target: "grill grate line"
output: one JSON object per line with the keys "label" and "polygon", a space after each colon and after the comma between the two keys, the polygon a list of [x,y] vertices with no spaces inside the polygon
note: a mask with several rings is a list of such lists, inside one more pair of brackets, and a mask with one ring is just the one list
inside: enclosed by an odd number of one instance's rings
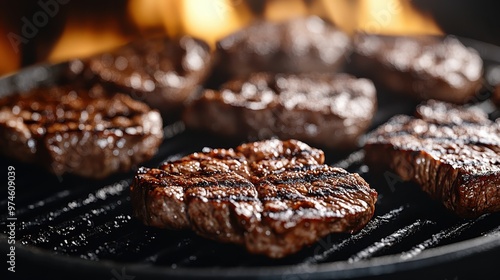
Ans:
{"label": "grill grate line", "polygon": [[89,194],[84,198],[75,199],[67,203],[62,207],[47,213],[38,214],[38,215],[27,221],[22,222],[19,228],[19,232],[21,233],[30,229],[36,226],[40,226],[47,225],[63,215],[69,215],[78,210],[85,211],[85,208],[92,207],[92,205],[104,202],[112,197],[120,196],[127,190],[131,180],[123,180],[99,189],[94,192]]}
{"label": "grill grate line", "polygon": [[375,217],[359,232],[337,243],[327,246],[330,247],[321,253],[317,252],[311,257],[306,258],[303,263],[307,264],[311,264],[320,263],[325,261],[330,258],[333,254],[344,248],[353,244],[357,241],[365,237],[371,235],[375,231],[379,229],[383,226],[387,224],[395,222],[403,213],[407,206],[401,206],[397,208],[392,210],[387,213],[380,216]]}
{"label": "grill grate line", "polygon": [[410,236],[415,234],[427,226],[435,223],[428,220],[421,220],[419,219],[413,223],[404,227],[400,228],[400,229],[379,241],[355,254],[348,259],[348,262],[352,263],[371,258],[372,257],[384,250],[386,250],[390,247],[401,242],[406,238]]}
{"label": "grill grate line", "polygon": [[449,228],[444,229],[434,234],[428,239],[417,245],[408,251],[401,253],[401,258],[406,260],[412,258],[416,256],[426,249],[431,248],[443,243],[447,240],[452,239],[460,235],[468,229],[479,222],[489,215],[484,215],[474,220],[467,221],[457,224]]}

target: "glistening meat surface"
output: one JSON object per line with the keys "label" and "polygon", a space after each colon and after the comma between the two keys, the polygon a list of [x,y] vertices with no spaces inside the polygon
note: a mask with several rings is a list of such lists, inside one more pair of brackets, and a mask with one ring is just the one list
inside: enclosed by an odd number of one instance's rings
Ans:
{"label": "glistening meat surface", "polygon": [[485,114],[479,111],[432,100],[418,107],[417,114],[420,118],[399,115],[394,117],[371,134],[365,146],[367,164],[376,169],[384,166],[395,171],[402,179],[415,181],[431,197],[442,202],[449,209],[458,215],[464,217],[476,217],[485,213],[500,211],[500,125],[489,120]]}
{"label": "glistening meat surface", "polygon": [[113,173],[129,171],[133,167],[151,158],[157,150],[163,138],[163,128],[160,114],[143,103],[133,100],[127,95],[105,91],[101,86],[95,86],[90,89],[54,86],[49,88],[42,88],[9,96],[0,100],[0,153],[23,162],[35,163],[58,175],[69,173],[92,178],[103,178]]}
{"label": "glistening meat surface", "polygon": [[139,170],[131,187],[131,195],[135,216],[148,225],[165,228],[184,229],[191,229],[202,236],[222,242],[229,242],[243,245],[252,253],[263,254],[273,258],[279,258],[296,252],[327,234],[335,232],[353,232],[359,230],[369,221],[373,214],[377,195],[358,174],[352,174],[342,169],[330,167],[323,164],[324,158],[323,152],[298,141],[265,140],[267,141],[244,144],[234,149],[215,149],[189,155],[179,160],[165,163],[158,168],[153,169],[143,168]]}

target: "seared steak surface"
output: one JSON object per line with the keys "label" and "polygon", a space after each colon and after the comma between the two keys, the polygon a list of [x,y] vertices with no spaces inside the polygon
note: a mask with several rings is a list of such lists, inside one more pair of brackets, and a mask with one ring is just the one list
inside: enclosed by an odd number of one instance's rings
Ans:
{"label": "seared steak surface", "polygon": [[351,148],[357,145],[358,137],[366,131],[370,125],[376,109],[376,92],[372,82],[366,79],[360,79],[344,74],[303,74],[299,75],[289,74],[269,74],[259,73],[251,76],[247,79],[240,79],[228,82],[218,90],[206,90],[202,96],[192,102],[184,113],[183,118],[188,128],[204,130],[223,135],[243,138],[247,140],[263,139],[275,136],[282,139],[296,139],[325,148]]}
{"label": "seared steak surface", "polygon": [[115,90],[129,94],[135,99],[145,102],[153,108],[159,109],[162,115],[169,116],[182,110],[184,101],[201,86],[210,70],[212,60],[210,50],[206,42],[186,36],[179,39],[159,38],[154,38],[138,40],[113,50],[82,60],[73,61],[71,67],[74,72],[81,72],[88,77],[96,76],[98,80]]}
{"label": "seared steak surface", "polygon": [[358,174],[351,174],[342,169],[323,165],[324,157],[323,152],[298,141],[265,140],[267,141],[244,144],[234,149],[207,149],[200,153],[195,153],[172,162],[167,162],[155,169],[141,168],[138,172],[131,187],[131,195],[134,214],[147,225],[164,228],[183,229],[191,229],[202,236],[218,241],[235,243],[243,245],[252,253],[263,254],[273,258],[279,258],[296,252],[327,234],[335,232],[351,232],[359,230],[369,221],[373,214],[377,195]]}
{"label": "seared steak surface", "polygon": [[337,71],[343,64],[351,46],[350,38],[337,28],[317,17],[311,15],[310,17],[298,18],[281,22],[258,21],[244,29],[230,35],[218,42],[216,52],[218,59],[217,72],[225,74],[226,78],[232,79],[237,78],[247,78],[249,74],[257,72],[290,73],[299,73],[320,72],[331,73]]}
{"label": "seared steak surface", "polygon": [[376,85],[396,93],[406,95],[421,100],[435,99],[454,103],[463,104],[469,101],[480,88],[482,81],[483,62],[478,53],[471,48],[466,47],[456,39],[450,36],[446,37],[432,36],[384,36],[359,34],[354,41],[355,46],[351,61],[352,71],[358,75],[372,79]]}
{"label": "seared steak surface", "polygon": [[69,173],[92,178],[102,178],[116,172],[128,171],[134,166],[151,158],[162,141],[163,135],[162,121],[158,112],[152,110],[146,105],[122,94],[111,95],[100,87],[94,87],[90,89],[75,89],[68,87],[52,87],[9,96],[0,100],[0,152],[8,156],[24,162],[37,163],[57,175]]}
{"label": "seared steak surface", "polygon": [[439,200],[450,210],[463,217],[476,217],[484,213],[500,211],[500,124],[489,121],[484,113],[475,110],[433,101],[418,107],[417,114],[421,118],[416,118],[402,115],[394,117],[371,134],[365,145],[367,163],[374,168],[385,165],[394,171],[405,180],[412,180],[419,184],[423,190],[433,198]]}

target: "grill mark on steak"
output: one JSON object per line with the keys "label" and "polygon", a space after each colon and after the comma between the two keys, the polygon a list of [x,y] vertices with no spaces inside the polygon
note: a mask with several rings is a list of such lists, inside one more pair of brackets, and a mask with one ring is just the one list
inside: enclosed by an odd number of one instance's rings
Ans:
{"label": "grill mark on steak", "polygon": [[[489,121],[483,113],[479,113],[474,109],[448,104],[439,104],[434,101],[418,106],[417,113],[424,119],[418,119],[407,116],[396,116],[373,132],[369,137],[365,145],[366,161],[373,168],[386,166],[395,171],[404,180],[412,180],[419,184],[424,191],[434,199],[439,200],[450,210],[463,217],[476,217],[485,213],[500,211],[500,124]],[[448,116],[445,111],[451,111]]]}
{"label": "grill mark on steak", "polygon": [[393,36],[358,34],[354,40],[354,49],[351,59],[350,69],[355,75],[372,79],[377,86],[398,94],[404,94],[415,99],[422,100],[435,99],[460,104],[464,104],[471,100],[482,85],[483,62],[476,50],[466,47],[458,40],[451,36]]}
{"label": "grill mark on steak", "polygon": [[163,137],[162,121],[158,112],[152,110],[146,105],[122,94],[111,94],[96,85],[90,89],[63,87],[54,87],[29,91],[24,93],[14,94],[0,100],[0,133],[1,153],[24,162],[39,164],[57,175],[69,173],[92,178],[102,178],[116,172],[128,171],[134,166],[151,158],[160,144]]}
{"label": "grill mark on steak", "polygon": [[203,41],[188,36],[175,39],[163,37],[137,40],[113,50],[84,59],[70,62],[71,75],[76,75],[88,80],[96,80],[112,89],[128,94],[132,97],[146,103],[151,107],[159,110],[163,116],[172,116],[180,113],[183,108],[183,104],[203,83],[211,68],[212,62],[212,56],[208,45]]}
{"label": "grill mark on steak", "polygon": [[248,79],[231,81],[225,84],[217,91],[207,90],[189,105],[183,115],[183,120],[189,128],[209,131],[218,134],[248,139],[266,139],[275,136],[281,139],[296,139],[323,147],[340,149],[345,148],[351,148],[357,145],[359,136],[367,130],[372,121],[376,108],[376,89],[370,80],[360,79],[344,74],[323,74],[311,75],[307,74],[295,75],[257,73],[252,75]]}
{"label": "grill mark on steak", "polygon": [[[234,149],[208,149],[201,153],[194,153],[179,160],[162,164],[159,169],[140,169],[131,186],[131,193],[134,215],[148,225],[178,229],[192,229],[200,235],[215,240],[245,245],[250,252],[278,258],[291,254],[333,232],[357,231],[365,225],[372,216],[377,195],[359,175],[349,173],[342,169],[323,165],[324,153],[296,140],[282,141],[274,139],[260,142],[244,144]],[[176,220],[173,216],[181,217]]]}

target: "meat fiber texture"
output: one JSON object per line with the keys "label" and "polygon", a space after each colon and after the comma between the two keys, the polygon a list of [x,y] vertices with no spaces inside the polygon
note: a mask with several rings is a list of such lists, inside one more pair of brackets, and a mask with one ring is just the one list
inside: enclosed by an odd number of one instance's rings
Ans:
{"label": "meat fiber texture", "polygon": [[263,254],[272,258],[280,258],[294,253],[333,232],[354,232],[363,228],[373,215],[377,194],[358,174],[352,174],[342,169],[323,165],[324,155],[322,151],[295,140],[281,141],[275,139],[241,145],[235,149],[206,149],[202,152],[192,154],[175,161],[163,163],[159,168],[140,168],[131,186],[131,197],[134,215],[147,225],[163,228],[176,229],[191,229],[201,236],[222,242],[241,244],[251,253]]}
{"label": "meat fiber texture", "polygon": [[234,33],[222,39],[217,43],[216,56],[215,75],[219,75],[221,80],[236,79],[244,79],[256,72],[287,73],[331,73],[338,72],[345,63],[351,48],[351,41],[348,35],[331,24],[316,16],[301,17],[279,22],[274,22],[259,20],[245,28]]}
{"label": "meat fiber texture", "polygon": [[367,163],[374,169],[385,167],[391,169],[404,180],[410,180],[416,182],[431,198],[441,201],[446,208],[462,217],[474,218],[486,213],[500,211],[500,123],[490,121],[485,113],[479,110],[431,100],[417,108],[417,118],[401,115],[394,117],[369,135],[365,147]]}
{"label": "meat fiber texture", "polygon": [[23,162],[38,164],[57,175],[68,173],[90,178],[101,179],[114,173],[129,171],[135,166],[151,158],[155,153],[163,138],[163,128],[160,114],[143,103],[134,100],[127,95],[107,92],[102,87],[96,86],[90,89],[54,86],[11,95],[0,100],[0,153]]}
{"label": "meat fiber texture", "polygon": [[205,90],[201,96],[193,100],[182,115],[187,128],[207,131],[217,134],[245,140],[259,140],[274,137],[281,139],[296,139],[322,148],[333,149],[351,149],[357,146],[359,137],[369,128],[376,111],[377,104],[375,87],[370,80],[357,78],[346,74],[281,74],[259,73],[251,75],[248,79],[238,79],[226,83],[218,90]]}
{"label": "meat fiber texture", "polygon": [[176,116],[183,110],[184,102],[193,94],[199,90],[211,70],[212,64],[212,54],[209,47],[204,41],[188,36],[184,36],[177,39],[162,37],[143,39],[134,41],[124,46],[88,58],[74,60],[70,62],[69,76],[73,84],[76,76],[88,82],[96,81],[103,84],[112,90],[116,90],[128,94],[133,98],[144,102],[153,108],[158,109],[164,118],[170,118]]}
{"label": "meat fiber texture", "polygon": [[351,72],[358,76],[371,79],[377,87],[384,89],[402,96],[420,100],[434,99],[459,104],[464,104],[473,99],[475,95],[482,87],[483,61],[476,50],[466,47],[457,39],[452,36],[392,36],[360,34],[355,36],[354,43],[354,49],[349,67]]}

